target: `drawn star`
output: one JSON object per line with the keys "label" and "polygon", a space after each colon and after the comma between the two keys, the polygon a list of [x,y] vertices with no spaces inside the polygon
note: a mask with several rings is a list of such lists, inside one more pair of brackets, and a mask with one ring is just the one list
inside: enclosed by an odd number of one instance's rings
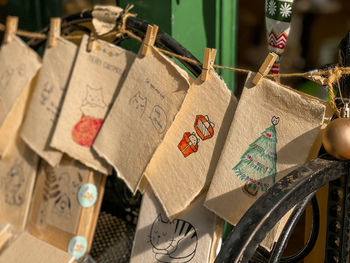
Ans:
{"label": "drawn star", "polygon": [[86,199],[88,200],[92,200],[93,199],[93,195],[91,193],[87,193],[85,196]]}
{"label": "drawn star", "polygon": [[83,246],[81,245],[77,245],[75,249],[76,252],[79,252],[83,250]]}
{"label": "drawn star", "polygon": [[274,0],[270,0],[268,6],[268,12],[271,13],[269,14],[273,16],[276,12],[277,6],[276,8],[276,4]]}
{"label": "drawn star", "polygon": [[282,4],[280,8],[280,12],[282,16],[282,17],[287,18],[291,15],[292,11],[292,7],[286,3],[285,3],[283,4]]}

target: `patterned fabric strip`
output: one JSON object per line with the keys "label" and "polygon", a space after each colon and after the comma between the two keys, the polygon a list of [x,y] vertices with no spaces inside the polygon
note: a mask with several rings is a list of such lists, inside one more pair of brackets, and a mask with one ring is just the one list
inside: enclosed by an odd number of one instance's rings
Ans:
{"label": "patterned fabric strip", "polygon": [[271,70],[272,73],[277,74],[279,73],[281,57],[286,47],[287,42],[290,30],[293,4],[294,0],[265,0],[265,11],[266,23],[268,46],[269,52],[273,52],[280,56],[279,57],[273,66]]}

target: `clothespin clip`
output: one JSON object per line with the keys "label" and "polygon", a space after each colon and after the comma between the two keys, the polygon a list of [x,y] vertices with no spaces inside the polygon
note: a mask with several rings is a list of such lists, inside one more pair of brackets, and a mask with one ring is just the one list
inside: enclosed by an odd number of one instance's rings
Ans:
{"label": "clothespin clip", "polygon": [[141,53],[143,56],[147,56],[149,53],[151,45],[152,46],[155,44],[156,38],[158,31],[158,26],[156,25],[150,26],[152,25],[148,25],[145,38],[143,42],[142,47]]}
{"label": "clothespin clip", "polygon": [[88,41],[87,47],[87,51],[90,52],[93,50],[94,50],[96,41],[95,36],[96,38],[96,36],[95,32],[91,31]]}
{"label": "clothespin clip", "polygon": [[51,18],[50,21],[50,28],[48,42],[48,46],[51,47],[56,45],[57,39],[61,34],[61,19],[59,18]]}
{"label": "clothespin clip", "polygon": [[269,53],[264,62],[257,73],[252,81],[256,86],[262,78],[269,73],[273,65],[278,57],[278,55],[272,52],[270,53]]}
{"label": "clothespin clip", "polygon": [[13,39],[13,38],[16,34],[18,27],[18,17],[14,16],[7,16],[6,20],[6,24],[4,40],[5,43],[10,43]]}
{"label": "clothespin clip", "polygon": [[210,48],[205,48],[205,52],[204,56],[202,69],[201,78],[202,81],[206,81],[208,78],[208,74],[210,70],[214,64],[215,59],[216,55],[216,49]]}

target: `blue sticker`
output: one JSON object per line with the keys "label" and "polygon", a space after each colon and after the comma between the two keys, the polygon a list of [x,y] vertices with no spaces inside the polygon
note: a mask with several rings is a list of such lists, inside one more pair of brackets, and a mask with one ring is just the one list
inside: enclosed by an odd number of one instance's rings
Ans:
{"label": "blue sticker", "polygon": [[96,201],[98,196],[98,192],[96,186],[93,184],[84,184],[79,188],[78,195],[78,201],[81,206],[86,208],[94,205]]}
{"label": "blue sticker", "polygon": [[68,253],[72,255],[77,260],[84,256],[85,252],[86,254],[87,246],[87,240],[82,236],[74,236],[70,241],[68,245]]}

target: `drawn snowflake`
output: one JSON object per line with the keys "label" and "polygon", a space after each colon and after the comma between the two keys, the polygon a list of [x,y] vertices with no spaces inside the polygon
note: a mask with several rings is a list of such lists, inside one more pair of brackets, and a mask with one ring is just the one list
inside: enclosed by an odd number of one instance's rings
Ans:
{"label": "drawn snowflake", "polygon": [[285,3],[283,4],[282,4],[280,8],[280,12],[282,16],[282,17],[287,18],[291,15],[292,11],[292,7],[286,3]]}
{"label": "drawn snowflake", "polygon": [[273,16],[275,14],[277,6],[276,8],[276,4],[274,0],[270,0],[268,8],[268,12],[271,13],[269,14]]}

